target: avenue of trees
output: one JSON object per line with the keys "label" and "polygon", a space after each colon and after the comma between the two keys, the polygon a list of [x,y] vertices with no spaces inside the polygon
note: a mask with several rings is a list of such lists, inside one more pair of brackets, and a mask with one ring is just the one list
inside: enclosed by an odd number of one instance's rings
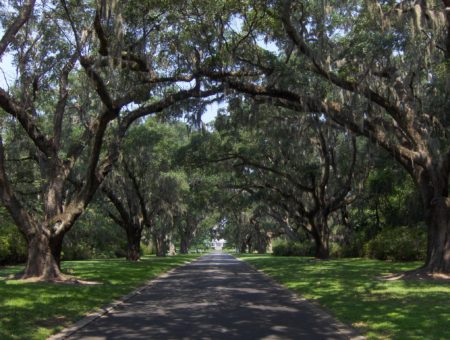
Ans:
{"label": "avenue of trees", "polygon": [[[385,1],[369,0],[339,1],[262,0],[182,1],[152,0],[140,1],[14,0],[0,6],[0,57],[5,75],[0,87],[0,254],[2,261],[27,261],[23,278],[64,279],[60,269],[61,258],[77,257],[77,248],[102,250],[86,252],[86,256],[122,254],[130,261],[138,260],[142,252],[141,245],[152,244],[155,252],[162,256],[174,250],[184,253],[213,236],[224,237],[239,251],[267,251],[273,238],[285,239],[303,245],[305,253],[323,259],[333,256],[381,256],[384,250],[398,248],[402,238],[414,244],[412,253],[399,259],[424,259],[420,273],[450,273],[450,200],[448,196],[450,167],[449,119],[450,99],[450,4],[446,1]],[[201,115],[217,100],[225,106],[210,126],[203,125]]]}

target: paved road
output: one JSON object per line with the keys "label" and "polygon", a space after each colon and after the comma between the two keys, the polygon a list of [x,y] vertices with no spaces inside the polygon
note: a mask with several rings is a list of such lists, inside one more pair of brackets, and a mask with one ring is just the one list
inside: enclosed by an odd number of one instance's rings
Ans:
{"label": "paved road", "polygon": [[140,294],[127,301],[114,311],[94,321],[71,336],[70,339],[230,339],[348,339],[351,334],[328,315],[304,300],[294,299],[292,293],[278,286],[265,276],[244,263],[227,254],[209,254],[189,264],[178,268],[166,277],[158,279]]}

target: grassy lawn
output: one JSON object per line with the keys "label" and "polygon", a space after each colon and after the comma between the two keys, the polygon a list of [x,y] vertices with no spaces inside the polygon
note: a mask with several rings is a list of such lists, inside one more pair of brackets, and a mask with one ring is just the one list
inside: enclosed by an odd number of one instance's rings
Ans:
{"label": "grassy lawn", "polygon": [[268,255],[245,255],[240,257],[255,267],[263,271],[285,286],[292,289],[304,297],[316,301],[342,321],[352,325],[361,331],[370,339],[450,339],[450,284],[420,281],[384,281],[377,279],[377,276],[417,268],[421,263],[392,263],[374,260],[360,259],[344,259],[325,261],[316,261],[309,258],[287,257],[276,257]]}
{"label": "grassy lawn", "polygon": [[142,285],[148,280],[174,267],[194,259],[200,255],[180,255],[166,258],[144,257],[139,263],[130,263],[121,259],[78,261],[68,261],[63,263],[63,271],[81,279],[100,282],[104,284],[91,286],[39,283],[26,283],[16,280],[8,280],[7,277],[22,270],[22,267],[12,267],[0,269],[0,339],[43,339],[67,326],[92,310],[103,306]]}

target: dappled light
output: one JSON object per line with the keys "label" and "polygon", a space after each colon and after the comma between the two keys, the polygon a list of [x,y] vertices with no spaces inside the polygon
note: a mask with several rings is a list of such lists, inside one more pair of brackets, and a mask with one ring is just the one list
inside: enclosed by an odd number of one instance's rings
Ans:
{"label": "dappled light", "polygon": [[[98,321],[97,337],[170,338],[170,334],[194,339],[203,337],[278,338],[340,338],[338,323],[350,332],[356,330],[372,339],[449,339],[450,221],[450,0],[356,0],[348,1],[298,0],[94,0],[0,0],[0,338],[41,340],[80,319],[90,311],[129,294],[138,294]],[[301,295],[300,299],[263,275],[225,254],[236,254]],[[179,269],[146,285],[142,295],[134,289],[174,267]],[[213,251],[224,251],[223,255],[209,255],[184,267],[185,262]],[[336,316],[323,318],[322,307]],[[118,321],[111,328],[105,320]]]}
{"label": "dappled light", "polygon": [[140,295],[129,300],[108,315],[96,321],[72,335],[69,339],[82,339],[100,336],[110,339],[130,338],[137,339],[144,339],[161,337],[191,339],[209,338],[218,339],[240,338],[245,339],[268,339],[272,338],[295,339],[302,337],[310,339],[344,339],[346,334],[352,334],[350,330],[337,323],[327,314],[310,306],[308,302],[293,298],[290,292],[274,285],[269,279],[227,254],[211,254],[204,257],[186,266],[179,268],[168,276],[157,279]]}
{"label": "dappled light", "polygon": [[[347,259],[324,261],[312,261],[307,258],[290,257],[280,258],[268,256],[247,255],[242,257],[245,261],[262,270],[284,285],[294,290],[303,297],[316,301],[328,309],[341,320],[350,324],[364,332],[371,339],[377,339],[385,337],[394,339],[411,338],[446,338],[449,334],[450,312],[448,308],[450,304],[450,284],[444,282],[422,281],[383,281],[378,279],[379,275],[413,269],[418,263],[392,263],[380,261],[359,259]],[[429,337],[432,332],[433,336]]]}
{"label": "dappled light", "polygon": [[132,289],[142,285],[155,276],[175,266],[191,260],[196,256],[188,255],[168,258],[146,257],[141,262],[131,264],[121,259],[113,260],[94,260],[79,262],[63,262],[63,271],[68,273],[84,280],[101,282],[101,285],[69,285],[53,283],[31,283],[18,280],[9,280],[8,276],[23,269],[19,267],[0,270],[0,304],[1,308],[0,329],[0,338],[9,338],[10,334],[18,334],[22,338],[44,338],[81,318],[87,313],[106,304],[112,300],[119,298],[127,293]]}

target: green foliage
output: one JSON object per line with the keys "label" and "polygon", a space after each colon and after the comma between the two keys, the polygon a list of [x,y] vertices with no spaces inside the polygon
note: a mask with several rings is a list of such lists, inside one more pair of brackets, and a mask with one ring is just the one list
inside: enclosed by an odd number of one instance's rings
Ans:
{"label": "green foliage", "polygon": [[391,159],[386,159],[384,154],[380,154],[377,160],[377,168],[372,170],[367,178],[364,204],[368,214],[374,216],[378,213],[380,226],[415,225],[423,219],[423,209],[421,200],[411,178],[397,165]]}
{"label": "green foliage", "polygon": [[65,237],[63,245],[63,251],[62,258],[65,260],[80,260],[98,258],[102,258],[125,257],[126,241],[123,230],[120,227],[113,223],[102,214],[99,206],[94,204],[83,215],[76,223],[73,229]]}
{"label": "green foliage", "polygon": [[[287,90],[310,97],[324,103],[335,101],[350,109],[342,121],[354,131],[362,130],[379,129],[386,135],[384,146],[403,159],[403,165],[411,162],[390,146],[400,145],[413,151],[415,145],[428,145],[437,152],[448,149],[448,64],[438,46],[446,26],[436,17],[439,6],[429,6],[430,13],[421,12],[419,5],[398,12],[395,2],[292,2],[291,19],[309,51],[295,51],[281,19],[281,1],[182,1],[153,0],[128,2],[102,10],[101,26],[111,55],[98,60],[100,32],[96,32],[83,49],[112,101],[119,102],[125,93],[131,103],[117,115],[123,121],[129,110],[175,92],[181,82],[169,80],[186,78],[186,90],[195,81],[201,89],[213,87],[220,75],[208,80],[207,73],[261,73],[256,76],[232,79],[262,86],[269,84],[275,92]],[[329,211],[339,204],[311,209],[315,202],[353,195],[360,190],[358,178],[365,176],[368,165],[362,162],[352,174],[350,133],[344,129],[335,129],[326,111],[291,110],[287,97],[284,110],[234,94],[227,98],[230,112],[217,118],[214,132],[191,133],[184,123],[162,124],[155,118],[144,118],[131,124],[124,140],[121,157],[135,174],[137,185],[146,198],[141,204],[151,212],[152,231],[178,238],[205,240],[208,226],[204,222],[212,205],[221,206],[222,212],[206,223],[226,220],[231,243],[244,250],[253,250],[276,225],[266,211],[258,215],[251,211],[258,204],[284,211],[297,231],[312,221],[300,217],[302,211]],[[365,255],[385,259],[423,259],[424,231],[417,226],[423,219],[423,209],[412,181],[389,160],[379,157],[364,186],[365,196],[351,205],[349,222],[335,233],[331,251],[334,256]],[[58,101],[61,70],[74,52],[74,32],[91,26],[96,7],[91,0],[79,6],[70,5],[66,12],[60,5],[41,6],[9,46],[9,53],[13,55],[19,76],[15,86],[8,91],[18,104],[28,97],[39,129],[54,142],[55,106]],[[102,105],[82,68],[75,67],[67,79],[69,91],[62,127],[61,147],[57,147],[58,164],[76,164],[64,171],[80,182],[88,183],[84,177],[88,166],[90,131]],[[43,190],[51,180],[43,155],[12,115],[1,127],[4,134],[7,172],[19,199],[38,221],[45,220]],[[97,206],[65,237],[64,252],[65,259],[121,256],[125,247],[121,230],[102,218]],[[0,262],[22,259],[25,246],[20,235],[10,224],[0,223]],[[394,102],[414,105],[414,128],[424,131],[423,142],[408,141],[410,131],[396,135],[403,125],[393,113]],[[201,102],[190,100],[159,114],[159,118],[178,118],[181,114],[199,116],[210,102],[210,98]],[[309,254],[309,246],[286,242],[275,246],[274,252],[282,254]],[[0,21],[5,29],[10,24],[22,2],[11,1],[0,11]],[[114,142],[118,124],[111,122],[106,132],[99,164],[108,158],[107,150]],[[67,180],[60,192],[67,202],[77,196],[74,184]],[[115,192],[122,198],[128,196],[131,185],[129,180]],[[319,129],[329,141],[324,149],[317,148]],[[207,162],[217,164],[205,170],[211,177],[194,168]],[[383,98],[391,109],[383,110],[379,99],[374,106],[371,98]],[[262,41],[277,44],[274,53],[262,47]],[[332,160],[324,169],[321,153]],[[125,174],[117,170],[110,184]],[[408,101],[398,98],[407,92],[412,94]],[[324,193],[317,195],[317,184],[322,184]],[[80,156],[72,157],[72,150],[80,150]],[[350,95],[346,90],[361,88]],[[219,195],[212,187],[224,189]]]}
{"label": "green foliage", "polygon": [[337,240],[330,242],[330,257],[335,258],[364,257],[364,246],[370,238],[367,235],[367,230],[364,229],[356,231],[350,230],[344,230],[349,227],[342,226],[338,226],[338,232],[334,231],[335,236],[339,236],[341,238],[346,238],[346,240]]}
{"label": "green foliage", "polygon": [[273,243],[275,243],[272,247],[272,251],[274,256],[314,256],[314,245],[310,242],[299,242],[280,240]]}
{"label": "green foliage", "polygon": [[0,228],[0,265],[19,263],[24,262],[27,256],[27,250],[26,243],[23,236],[19,232],[16,227],[12,223],[7,225],[2,225]]}
{"label": "green foliage", "polygon": [[424,227],[420,226],[412,228],[413,227],[401,226],[403,227],[389,228],[384,229],[371,240],[365,244],[364,249],[365,256],[372,258],[383,260],[405,261],[420,260],[424,260],[426,255],[426,241],[427,243],[426,230]]}
{"label": "green foliage", "polygon": [[132,263],[118,259],[63,262],[62,267],[63,271],[82,279],[98,282],[98,285],[61,285],[50,283],[32,283],[8,279],[8,275],[17,273],[24,268],[19,267],[0,269],[0,339],[25,339],[42,340],[54,333],[71,324],[93,310],[97,309],[126,294],[163,272],[194,259],[198,255],[186,255],[163,258],[149,257],[142,258],[140,262]]}
{"label": "green foliage", "polygon": [[23,236],[12,222],[5,210],[0,205],[0,265],[4,265],[11,264],[20,263],[25,261],[27,256],[27,249],[26,242]]}
{"label": "green foliage", "polygon": [[446,283],[434,281],[402,280],[393,281],[379,279],[384,275],[415,269],[420,263],[416,262],[408,263],[397,263],[363,259],[347,259],[324,261],[313,260],[309,258],[275,257],[259,255],[243,255],[242,259],[269,275],[279,282],[306,298],[314,301],[323,306],[339,319],[361,331],[369,340],[388,339],[422,339],[437,340],[450,338],[450,315],[448,306],[450,305],[450,286]]}

